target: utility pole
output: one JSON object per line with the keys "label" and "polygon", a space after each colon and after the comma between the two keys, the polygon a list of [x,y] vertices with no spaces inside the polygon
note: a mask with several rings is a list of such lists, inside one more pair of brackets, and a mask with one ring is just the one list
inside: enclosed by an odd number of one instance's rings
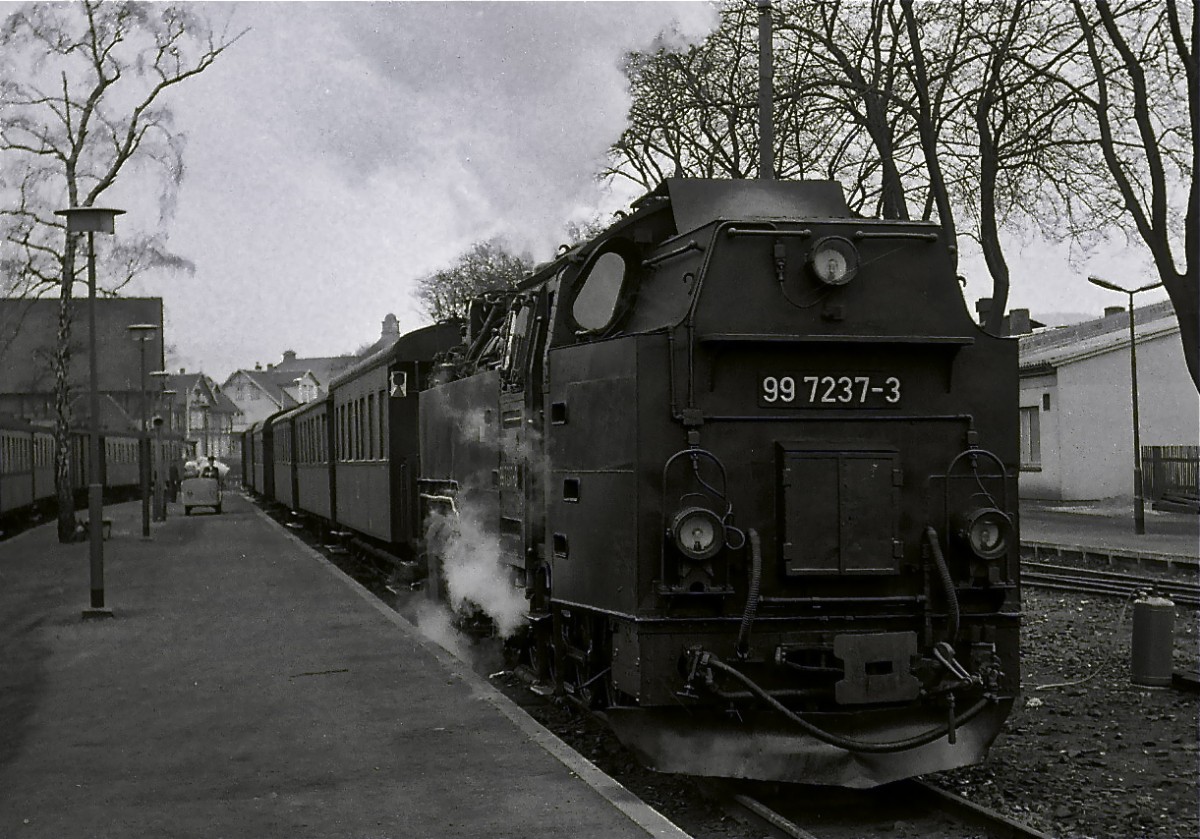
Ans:
{"label": "utility pole", "polygon": [[759,19],[758,23],[759,43],[759,88],[758,92],[760,149],[760,158],[759,179],[775,180],[773,113],[773,57],[772,0],[758,0]]}

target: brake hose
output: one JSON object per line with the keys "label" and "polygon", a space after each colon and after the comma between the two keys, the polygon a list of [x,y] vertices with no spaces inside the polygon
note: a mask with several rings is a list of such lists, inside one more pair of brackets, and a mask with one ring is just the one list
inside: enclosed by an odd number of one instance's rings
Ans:
{"label": "brake hose", "polygon": [[936,530],[931,525],[926,527],[925,534],[929,543],[934,561],[937,567],[946,598],[950,621],[949,639],[951,643],[955,642],[959,630],[960,618],[959,604],[955,587],[943,554],[940,547]]}
{"label": "brake hose", "polygon": [[731,676],[745,685],[748,690],[815,738],[830,745],[856,753],[891,753],[926,745],[937,740],[963,725],[979,714],[990,703],[987,698],[982,699],[951,722],[917,735],[901,740],[886,742],[874,742],[857,740],[830,733],[808,722],[793,712],[739,671],[709,654],[706,664]]}
{"label": "brake hose", "polygon": [[749,636],[756,614],[759,601],[762,567],[760,538],[755,528],[750,528],[748,532],[751,550],[752,563],[750,580],[746,604],[741,623],[735,649],[739,658],[743,659],[747,656],[749,648]]}

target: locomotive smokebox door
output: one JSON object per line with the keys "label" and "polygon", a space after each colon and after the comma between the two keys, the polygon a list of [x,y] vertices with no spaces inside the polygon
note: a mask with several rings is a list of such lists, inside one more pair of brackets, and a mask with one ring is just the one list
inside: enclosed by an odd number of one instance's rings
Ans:
{"label": "locomotive smokebox door", "polygon": [[901,551],[897,538],[899,461],[896,451],[814,450],[816,446],[781,443],[779,448],[781,515],[781,552],[787,575],[898,574]]}

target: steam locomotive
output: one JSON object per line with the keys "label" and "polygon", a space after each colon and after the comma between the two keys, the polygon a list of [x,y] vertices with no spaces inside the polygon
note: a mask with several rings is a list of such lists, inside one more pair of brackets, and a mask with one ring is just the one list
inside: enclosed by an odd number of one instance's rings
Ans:
{"label": "steam locomotive", "polygon": [[[602,708],[616,732],[648,765],[660,771],[863,787],[979,761],[996,736],[1018,692],[1020,611],[1016,489],[1017,344],[985,333],[968,316],[940,226],[853,217],[837,183],[668,179],[602,234],[566,250],[516,288],[474,300],[460,341],[439,350],[432,341],[367,364],[380,370],[371,403],[329,416],[327,486],[338,489],[332,520],[342,521],[342,472],[362,465],[342,456],[366,451],[386,463],[389,449],[373,444],[371,427],[393,436],[390,481],[375,484],[374,497],[405,525],[374,537],[422,554],[432,595],[460,602],[453,564],[462,554],[487,555],[500,570],[490,593],[509,597],[507,628],[532,670],[578,700]],[[331,405],[355,379],[349,374],[332,388]]]}

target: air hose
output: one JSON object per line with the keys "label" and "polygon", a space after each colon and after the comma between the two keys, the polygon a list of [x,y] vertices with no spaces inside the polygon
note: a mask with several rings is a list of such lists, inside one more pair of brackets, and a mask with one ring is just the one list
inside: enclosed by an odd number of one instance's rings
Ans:
{"label": "air hose", "polygon": [[748,532],[752,559],[751,573],[746,604],[741,623],[735,649],[739,658],[743,659],[747,656],[749,649],[749,639],[751,628],[755,618],[759,601],[762,571],[761,548],[760,538],[755,528],[750,528]]}
{"label": "air hose", "polygon": [[927,745],[951,733],[979,714],[990,703],[987,698],[982,699],[952,721],[925,732],[905,739],[887,742],[875,742],[852,739],[831,733],[808,722],[783,705],[741,672],[707,653],[704,664],[729,675],[743,684],[752,693],[815,738],[830,745],[856,753],[891,753]]}
{"label": "air hose", "polygon": [[957,638],[960,622],[960,611],[956,590],[938,540],[937,531],[931,526],[927,526],[925,532],[934,561],[937,567],[947,602],[950,621],[949,639],[952,644]]}

